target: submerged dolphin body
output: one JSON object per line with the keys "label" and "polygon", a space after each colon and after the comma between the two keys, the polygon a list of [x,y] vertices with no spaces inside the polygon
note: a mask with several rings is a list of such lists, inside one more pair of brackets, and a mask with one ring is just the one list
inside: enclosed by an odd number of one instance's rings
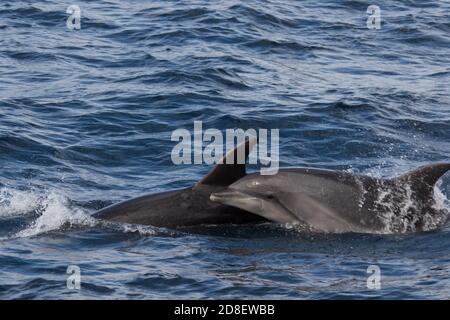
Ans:
{"label": "submerged dolphin body", "polygon": [[353,232],[368,233],[400,233],[436,229],[448,219],[449,213],[446,209],[439,208],[434,197],[434,186],[438,179],[450,170],[450,164],[432,164],[392,179],[382,179],[336,171],[307,168],[289,169],[281,169],[274,175],[249,174],[229,186],[227,190],[211,194],[211,200],[222,204],[236,207],[259,215],[269,220],[280,223],[296,224],[310,231],[333,233]]}
{"label": "submerged dolphin body", "polygon": [[[261,217],[237,208],[210,201],[210,193],[223,191],[232,183],[245,176],[245,161],[257,139],[252,138],[239,145],[228,153],[203,179],[193,186],[188,188],[147,195],[132,199],[106,207],[96,212],[93,217],[116,222],[148,225],[171,228],[186,227],[205,224],[239,224],[266,220]],[[238,162],[237,159],[244,161]]]}

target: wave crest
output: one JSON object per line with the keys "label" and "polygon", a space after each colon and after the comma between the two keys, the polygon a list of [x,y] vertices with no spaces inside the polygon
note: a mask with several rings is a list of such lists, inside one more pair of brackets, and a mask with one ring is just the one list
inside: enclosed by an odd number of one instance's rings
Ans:
{"label": "wave crest", "polygon": [[27,223],[26,227],[16,232],[8,238],[13,238],[30,237],[65,227],[78,226],[93,226],[96,220],[93,218],[82,209],[74,206],[70,204],[69,198],[60,191],[52,190],[45,192],[41,192],[33,190],[24,191],[20,190],[4,188],[0,190],[0,218],[7,218],[31,215],[32,217],[31,222]]}

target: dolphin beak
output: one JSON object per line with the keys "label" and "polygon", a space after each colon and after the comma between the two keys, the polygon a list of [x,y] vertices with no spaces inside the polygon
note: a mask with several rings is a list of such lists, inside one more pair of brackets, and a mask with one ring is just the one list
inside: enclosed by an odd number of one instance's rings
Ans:
{"label": "dolphin beak", "polygon": [[233,190],[227,190],[225,191],[213,193],[210,196],[210,200],[214,202],[218,202],[224,204],[232,204],[236,202],[237,201],[242,201],[247,199],[250,198],[247,194],[237,191]]}
{"label": "dolphin beak", "polygon": [[221,203],[221,204],[236,207],[250,212],[257,213],[260,211],[261,204],[261,200],[256,197],[237,190],[228,189],[221,192],[213,193],[209,196],[211,201]]}
{"label": "dolphin beak", "polygon": [[234,191],[230,190],[226,190],[228,191],[225,191],[213,193],[210,196],[210,200],[214,202],[224,203],[227,199],[228,200],[232,199],[239,195],[239,192]]}

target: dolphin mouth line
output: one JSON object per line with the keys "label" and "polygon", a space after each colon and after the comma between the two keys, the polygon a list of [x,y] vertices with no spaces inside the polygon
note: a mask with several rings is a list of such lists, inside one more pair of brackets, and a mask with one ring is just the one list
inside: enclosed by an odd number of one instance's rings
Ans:
{"label": "dolphin mouth line", "polygon": [[229,203],[237,200],[242,201],[247,201],[257,199],[256,197],[247,194],[239,191],[233,190],[226,190],[228,191],[216,192],[211,194],[210,196],[210,200],[216,202],[222,203],[225,204],[229,204]]}
{"label": "dolphin mouth line", "polygon": [[251,212],[264,218],[270,221],[281,223],[287,223],[295,225],[305,223],[301,219],[291,212],[286,206],[279,202],[276,198],[272,199],[283,211],[282,217],[274,218],[274,215],[269,212],[264,212],[261,202],[265,200],[251,191],[247,193],[234,189],[229,189],[224,191],[213,193],[210,196],[210,200],[216,202],[226,205],[236,207]]}

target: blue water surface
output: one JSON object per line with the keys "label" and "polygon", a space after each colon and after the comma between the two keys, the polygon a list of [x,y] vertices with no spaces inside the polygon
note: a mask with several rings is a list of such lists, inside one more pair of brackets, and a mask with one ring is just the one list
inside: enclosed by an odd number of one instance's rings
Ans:
{"label": "blue water surface", "polygon": [[[180,127],[192,131],[194,120],[203,121],[204,128],[255,128],[280,129],[280,160],[282,166],[308,166],[346,170],[379,176],[392,176],[431,162],[450,161],[450,3],[446,1],[329,0],[317,1],[270,0],[226,1],[113,0],[27,1],[1,1],[0,7],[0,299],[271,298],[302,299],[345,298],[443,299],[450,297],[450,228],[447,224],[435,230],[413,234],[360,235],[356,234],[332,235],[302,234],[294,229],[273,224],[205,227],[194,232],[100,223],[89,216],[99,208],[140,194],[190,186],[211,168],[206,165],[173,165],[170,155],[172,148],[171,133]],[[81,30],[69,30],[66,25],[68,6],[77,4],[81,10]],[[81,290],[72,290],[66,287],[68,265],[77,265],[81,271]],[[367,28],[367,7],[373,3],[381,8],[381,29]],[[381,290],[367,286],[368,266],[377,265],[381,271]],[[449,175],[440,182],[440,204],[445,207],[450,196]]]}

